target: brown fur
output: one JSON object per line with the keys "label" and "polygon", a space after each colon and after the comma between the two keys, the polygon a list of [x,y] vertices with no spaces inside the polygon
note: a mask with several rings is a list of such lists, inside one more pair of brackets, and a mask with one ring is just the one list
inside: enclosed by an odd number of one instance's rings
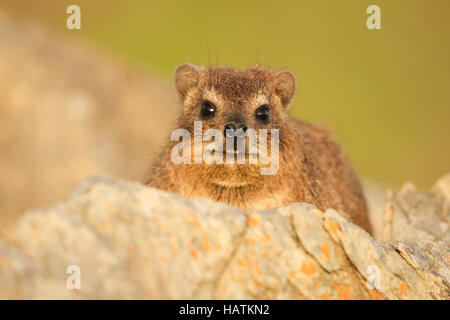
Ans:
{"label": "brown fur", "polygon": [[[180,193],[186,197],[206,197],[238,206],[245,210],[258,210],[284,206],[296,202],[305,202],[313,204],[321,210],[332,208],[337,210],[347,218],[370,232],[371,228],[368,218],[365,200],[357,177],[339,147],[325,127],[311,124],[292,118],[285,113],[293,97],[296,84],[294,75],[286,71],[275,73],[260,67],[254,67],[241,71],[230,68],[203,68],[187,64],[178,67],[175,73],[175,84],[184,108],[174,128],[184,128],[193,133],[193,120],[200,120],[200,107],[206,99],[216,106],[216,114],[213,119],[203,120],[203,132],[210,128],[222,129],[227,122],[238,119],[254,129],[280,129],[279,168],[276,175],[260,175],[260,164],[174,164],[170,159],[171,148],[179,142],[168,143],[158,160],[153,167],[148,184],[161,189]],[[259,123],[254,116],[255,111],[263,102],[269,105],[270,114],[268,123]]]}

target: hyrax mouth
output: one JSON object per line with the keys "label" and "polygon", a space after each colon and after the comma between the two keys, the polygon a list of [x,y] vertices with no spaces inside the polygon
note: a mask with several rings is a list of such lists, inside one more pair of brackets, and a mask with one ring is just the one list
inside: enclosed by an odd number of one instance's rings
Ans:
{"label": "hyrax mouth", "polygon": [[244,159],[255,158],[255,160],[258,156],[257,152],[255,150],[251,151],[246,148],[239,150],[241,149],[235,148],[226,148],[224,145],[223,150],[214,150],[210,151],[211,156],[213,157],[217,155],[219,156],[223,156],[224,158],[228,157],[233,159],[236,160],[236,158],[246,158]]}

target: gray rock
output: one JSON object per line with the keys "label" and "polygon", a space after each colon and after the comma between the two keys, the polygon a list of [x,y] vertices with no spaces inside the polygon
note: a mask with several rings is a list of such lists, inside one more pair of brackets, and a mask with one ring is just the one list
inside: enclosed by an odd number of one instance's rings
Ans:
{"label": "gray rock", "polygon": [[[311,205],[303,203],[266,211],[249,212],[207,199],[188,200],[178,195],[150,188],[140,184],[111,178],[92,177],[80,184],[65,201],[51,208],[29,212],[15,224],[3,229],[0,238],[0,298],[55,299],[141,298],[161,299],[449,299],[449,271],[448,210],[442,212],[444,197],[418,192],[410,187],[391,193],[386,207],[395,209],[386,213],[390,242],[379,242],[359,227],[347,221],[331,208],[323,213]],[[81,289],[70,289],[66,286],[70,275],[65,272],[70,265],[80,266]]]}

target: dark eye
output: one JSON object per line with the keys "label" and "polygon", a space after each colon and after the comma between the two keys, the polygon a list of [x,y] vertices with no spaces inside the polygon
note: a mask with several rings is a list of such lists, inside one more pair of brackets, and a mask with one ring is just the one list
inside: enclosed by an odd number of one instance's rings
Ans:
{"label": "dark eye", "polygon": [[255,117],[257,120],[264,121],[264,122],[268,121],[269,117],[269,106],[267,105],[261,105],[255,112]]}
{"label": "dark eye", "polygon": [[214,116],[216,108],[215,107],[212,103],[206,101],[205,103],[204,101],[201,107],[201,115],[206,118],[208,118]]}

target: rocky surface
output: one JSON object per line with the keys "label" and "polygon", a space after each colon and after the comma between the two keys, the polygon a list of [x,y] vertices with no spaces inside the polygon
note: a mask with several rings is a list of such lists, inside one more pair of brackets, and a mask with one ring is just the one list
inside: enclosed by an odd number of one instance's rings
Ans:
{"label": "rocky surface", "polygon": [[417,191],[413,184],[409,183],[405,184],[399,192],[387,191],[386,200],[383,218],[383,240],[390,241],[403,241],[413,243],[418,245],[429,242],[450,242],[449,217],[450,219],[450,199],[449,195],[450,185],[450,173],[436,182],[432,192],[433,193]]}
{"label": "rocky surface", "polygon": [[[437,184],[434,193],[419,192],[408,186],[388,197],[385,215],[385,226],[390,242],[378,242],[359,227],[348,222],[332,209],[322,212],[308,204],[302,203],[267,211],[249,212],[207,199],[188,200],[178,195],[150,188],[137,183],[109,178],[92,177],[78,186],[67,200],[51,208],[29,212],[15,224],[3,230],[0,239],[0,298],[121,298],[244,299],[448,299],[450,294],[448,219],[448,177]],[[80,267],[81,288],[69,290],[67,286],[67,268],[72,264]]]}

